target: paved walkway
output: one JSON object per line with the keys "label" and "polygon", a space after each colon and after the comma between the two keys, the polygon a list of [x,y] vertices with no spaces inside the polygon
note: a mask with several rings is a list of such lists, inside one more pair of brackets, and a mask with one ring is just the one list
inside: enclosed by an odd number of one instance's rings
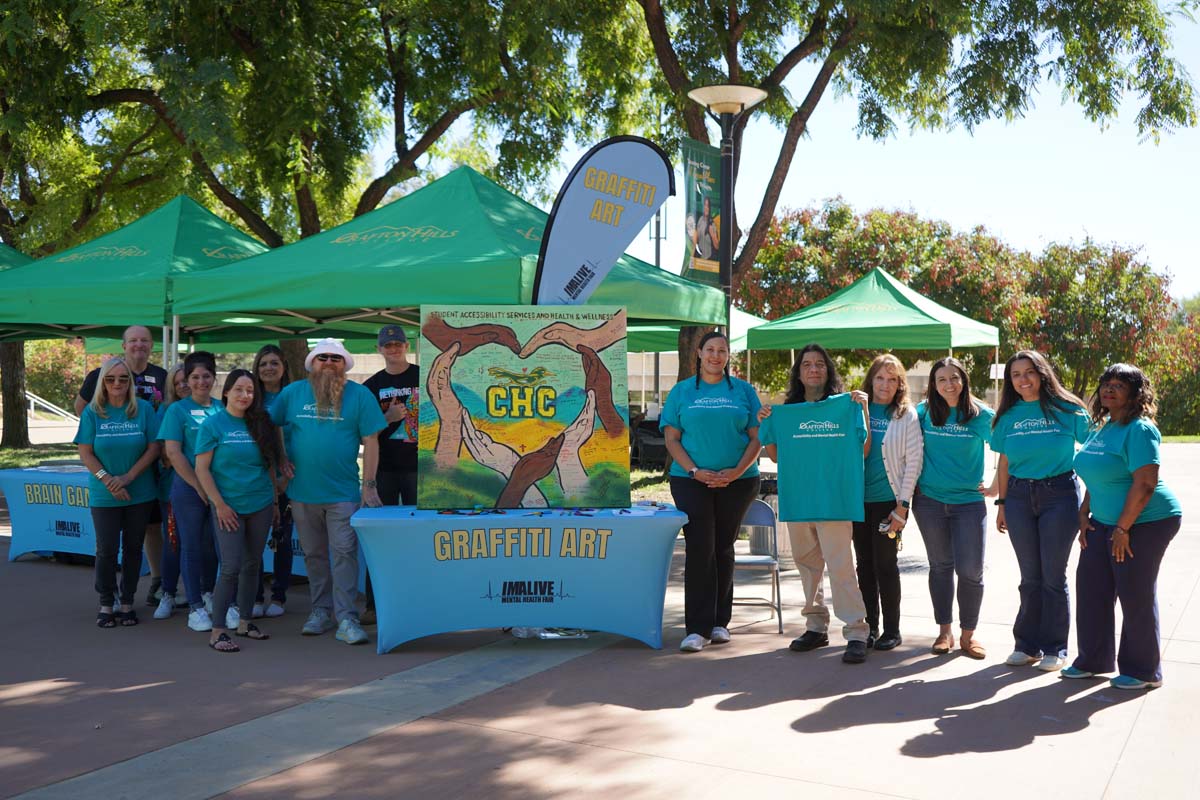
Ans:
{"label": "paved walkway", "polygon": [[448,634],[407,644],[388,655],[296,635],[307,609],[303,586],[294,591],[284,618],[263,625],[276,636],[233,657],[212,654],[178,617],[128,630],[95,629],[90,570],[35,560],[0,564],[0,607],[11,612],[0,662],[0,796],[59,797],[476,797],[679,796],[940,797],[950,794],[979,798],[1043,795],[1063,798],[1190,797],[1200,783],[1200,735],[1192,723],[1200,703],[1200,507],[1193,490],[1200,472],[1200,445],[1167,445],[1164,476],[1184,500],[1184,528],[1169,549],[1160,580],[1165,686],[1150,693],[1119,693],[1099,682],[1073,681],[1004,665],[1016,603],[1016,564],[1005,537],[990,531],[981,639],[991,650],[987,661],[928,654],[934,633],[919,535],[911,531],[903,553],[903,646],[853,667],[840,663],[840,642],[810,654],[791,654],[785,646],[801,629],[799,580],[785,575],[785,635],[759,609],[736,609],[733,643],[688,656],[674,651],[683,634],[679,551],[668,599],[664,650],[602,634],[583,642],[516,641],[491,630]]}

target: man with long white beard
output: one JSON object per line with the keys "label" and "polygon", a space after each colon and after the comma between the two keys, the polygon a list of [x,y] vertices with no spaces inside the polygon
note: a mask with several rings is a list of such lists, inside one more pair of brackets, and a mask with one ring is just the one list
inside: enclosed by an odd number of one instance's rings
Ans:
{"label": "man with long white beard", "polygon": [[[312,610],[301,634],[320,635],[337,625],[336,639],[351,644],[363,644],[369,639],[360,624],[355,604],[359,571],[357,537],[349,521],[360,505],[381,506],[375,482],[379,451],[376,434],[388,425],[372,393],[360,384],[346,380],[346,374],[355,365],[352,355],[335,339],[321,339],[306,358],[307,380],[294,382],[284,388],[270,409],[274,423],[286,427],[287,456],[295,473],[287,489],[308,575]],[[360,443],[363,449],[363,479],[360,487],[357,461]]]}

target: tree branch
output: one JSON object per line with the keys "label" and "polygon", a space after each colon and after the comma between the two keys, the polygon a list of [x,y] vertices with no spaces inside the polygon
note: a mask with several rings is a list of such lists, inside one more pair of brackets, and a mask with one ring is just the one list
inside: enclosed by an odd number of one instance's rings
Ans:
{"label": "tree branch", "polygon": [[763,90],[770,92],[780,87],[792,69],[818,50],[824,42],[827,26],[827,10],[823,2],[814,15],[813,21],[807,34],[793,49],[784,55],[760,85]]}
{"label": "tree branch", "polygon": [[392,38],[392,22],[395,18],[395,14],[387,13],[380,9],[380,19],[386,58],[392,81],[393,148],[398,160],[407,152],[407,128],[405,112],[407,89],[407,20],[402,21],[398,37],[399,52],[394,45]]}
{"label": "tree branch", "polygon": [[150,90],[135,88],[122,88],[103,91],[88,98],[93,108],[101,108],[123,103],[135,103],[151,108],[172,134],[188,153],[189,159],[208,187],[222,203],[246,223],[250,230],[261,238],[270,248],[283,246],[283,238],[255,211],[243,202],[221,182],[198,149],[192,146],[186,133],[170,113],[165,102],[158,94]]}
{"label": "tree branch", "polygon": [[757,216],[747,235],[745,243],[733,266],[733,286],[737,287],[741,278],[752,266],[765,239],[776,210],[783,185],[788,174],[799,139],[803,135],[808,121],[819,102],[841,60],[846,54],[853,39],[857,20],[851,19],[830,50],[803,101],[790,118],[782,145]]}
{"label": "tree branch", "polygon": [[686,100],[686,93],[691,87],[690,82],[673,47],[660,0],[638,0],[642,5],[649,35],[661,70],[671,91],[678,97],[684,98],[686,102],[682,111],[687,134],[692,138],[705,143],[710,141],[704,118],[704,111],[698,105]]}
{"label": "tree branch", "polygon": [[312,192],[312,148],[316,136],[310,131],[306,131],[301,137],[303,165],[301,170],[293,173],[293,184],[299,218],[301,225],[301,239],[321,232],[321,225],[317,205]]}

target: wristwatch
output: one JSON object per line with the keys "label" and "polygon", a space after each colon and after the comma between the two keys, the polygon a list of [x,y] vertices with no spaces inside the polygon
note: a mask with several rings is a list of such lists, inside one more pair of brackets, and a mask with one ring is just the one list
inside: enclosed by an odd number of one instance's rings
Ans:
{"label": "wristwatch", "polygon": [[688,477],[694,480],[697,472],[698,472],[698,468],[693,468],[688,471]]}
{"label": "wristwatch", "polygon": [[1002,506],[1005,505],[1005,498],[996,498],[994,501],[994,505],[998,506]]}
{"label": "wristwatch", "polygon": [[363,480],[363,488],[375,489],[377,485],[377,481],[373,479]]}

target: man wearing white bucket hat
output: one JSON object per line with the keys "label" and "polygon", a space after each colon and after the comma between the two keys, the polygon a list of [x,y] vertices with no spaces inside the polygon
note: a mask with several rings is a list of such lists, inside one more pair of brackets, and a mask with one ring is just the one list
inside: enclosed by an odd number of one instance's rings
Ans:
{"label": "man wearing white bucket hat", "polygon": [[[295,473],[287,489],[309,579],[312,610],[301,632],[306,635],[320,635],[337,625],[336,638],[351,645],[368,641],[360,625],[355,604],[359,569],[356,536],[349,519],[361,505],[380,506],[375,484],[378,456],[377,434],[387,423],[371,391],[345,378],[355,360],[337,339],[321,339],[306,357],[307,380],[294,382],[285,387],[271,407],[271,416],[276,425],[288,425],[287,454]],[[357,460],[360,443],[363,448],[363,478],[360,486]]]}

